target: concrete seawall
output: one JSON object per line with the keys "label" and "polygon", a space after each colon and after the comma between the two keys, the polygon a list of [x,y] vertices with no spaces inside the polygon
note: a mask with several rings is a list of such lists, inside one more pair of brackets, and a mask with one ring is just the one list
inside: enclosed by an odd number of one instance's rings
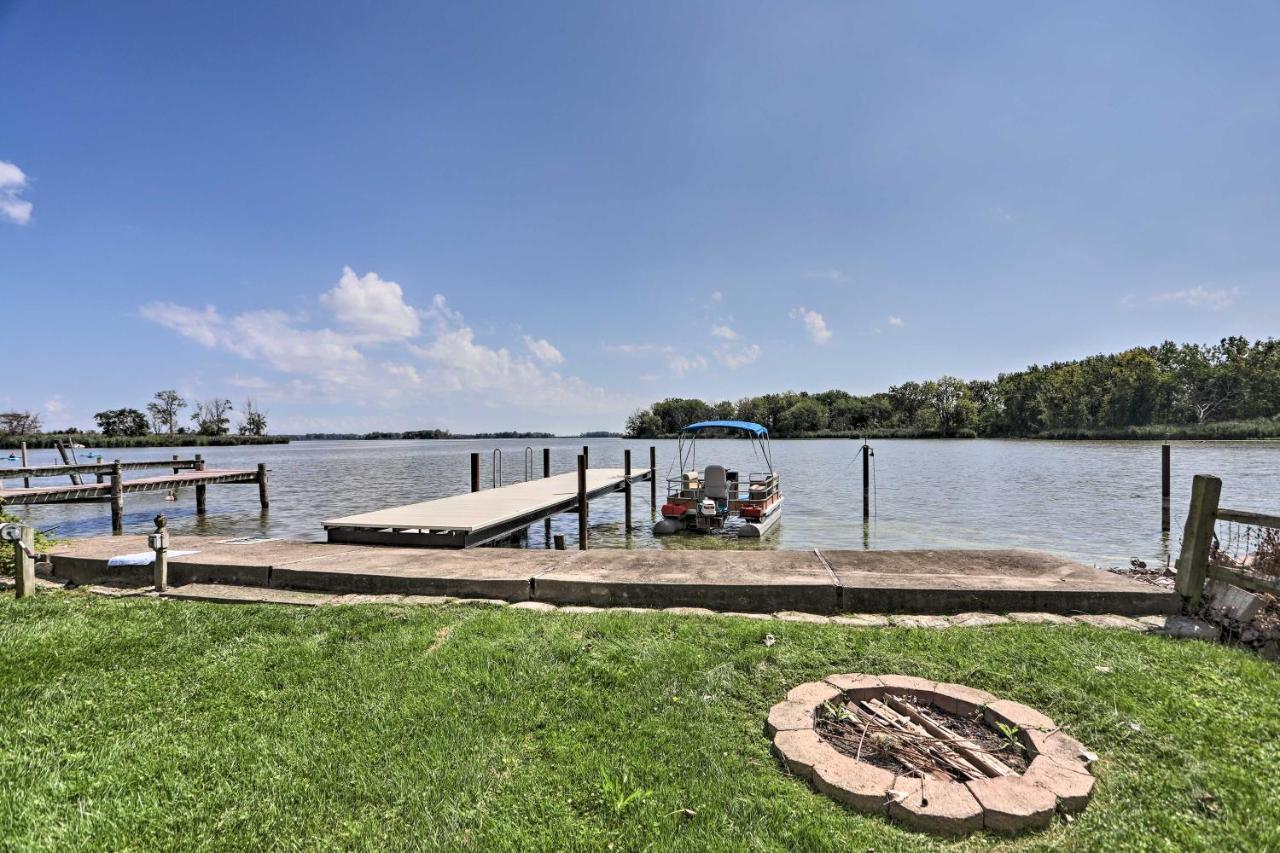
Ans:
{"label": "concrete seawall", "polygon": [[[941,614],[977,611],[1150,615],[1176,613],[1181,601],[1175,594],[1044,553],[1014,550],[793,551],[637,550],[546,551],[488,548],[460,552],[274,540],[251,542],[189,536],[172,538],[171,551],[197,552],[169,558],[169,584],[214,583],[321,592],[452,596],[599,606],[690,607],[761,613],[789,610],[820,614],[848,612]],[[110,558],[147,552],[145,536],[84,539],[57,546],[50,554],[52,577],[77,583],[116,581],[142,586],[151,584],[151,565],[109,565]]]}

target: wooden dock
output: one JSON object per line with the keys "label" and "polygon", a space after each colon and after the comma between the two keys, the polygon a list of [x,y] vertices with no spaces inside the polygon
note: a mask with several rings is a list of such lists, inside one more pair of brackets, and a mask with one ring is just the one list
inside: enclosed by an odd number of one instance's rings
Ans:
{"label": "wooden dock", "polygon": [[587,502],[607,494],[629,490],[630,484],[651,479],[653,470],[646,468],[628,474],[626,469],[580,469],[578,473],[572,472],[439,499],[353,515],[322,522],[330,542],[411,546],[437,548],[468,548],[507,537],[555,514],[573,511],[585,514]]}
{"label": "wooden dock", "polygon": [[[123,533],[123,498],[124,494],[175,490],[184,486],[194,486],[197,513],[203,515],[206,509],[206,489],[209,485],[232,484],[258,484],[261,507],[269,507],[266,465],[260,463],[256,469],[206,469],[202,457],[198,455],[193,459],[181,459],[123,462],[0,469],[0,502],[8,506],[103,502],[111,503],[113,533]],[[3,480],[56,477],[70,476],[72,483],[3,489]],[[159,476],[125,479],[122,472],[168,468],[172,472]],[[95,476],[95,483],[81,482],[84,475]]]}

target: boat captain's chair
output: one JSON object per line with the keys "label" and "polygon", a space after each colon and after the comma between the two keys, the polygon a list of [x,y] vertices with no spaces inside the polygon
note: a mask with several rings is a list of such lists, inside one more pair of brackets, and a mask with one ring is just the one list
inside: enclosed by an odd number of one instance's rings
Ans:
{"label": "boat captain's chair", "polygon": [[702,492],[705,497],[715,500],[718,505],[726,504],[728,499],[728,485],[725,467],[717,465],[708,465],[705,469],[702,486]]}

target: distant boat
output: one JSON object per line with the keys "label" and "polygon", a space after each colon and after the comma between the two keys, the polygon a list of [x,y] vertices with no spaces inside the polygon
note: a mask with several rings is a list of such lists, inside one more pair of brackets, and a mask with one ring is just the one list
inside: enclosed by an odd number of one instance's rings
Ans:
{"label": "distant boat", "polygon": [[[661,509],[662,519],[654,525],[655,535],[673,534],[684,530],[711,532],[723,529],[734,515],[742,521],[736,528],[738,538],[759,538],[771,530],[780,519],[783,498],[779,486],[779,476],[772,468],[768,430],[760,424],[742,421],[705,421],[687,425],[679,432],[677,457],[681,470],[679,477],[668,479],[668,498]],[[739,473],[717,465],[708,465],[701,473],[696,467],[696,441],[699,433],[708,429],[721,429],[745,433],[763,458],[766,471],[749,473],[745,491],[741,488]]]}

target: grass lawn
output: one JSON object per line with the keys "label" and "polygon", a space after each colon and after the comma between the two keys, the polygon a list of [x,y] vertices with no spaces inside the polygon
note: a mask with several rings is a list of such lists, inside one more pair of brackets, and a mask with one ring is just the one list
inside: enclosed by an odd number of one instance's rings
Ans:
{"label": "grass lawn", "polygon": [[[1280,668],[1224,647],[1081,627],[1000,626],[980,629],[872,629],[657,614],[562,615],[468,606],[287,608],[99,598],[84,593],[45,592],[29,601],[0,598],[0,843],[6,849],[127,848],[460,848],[917,850],[935,848],[1280,849]],[[958,843],[940,841],[846,810],[785,773],[771,755],[762,725],[768,708],[794,684],[842,671],[897,672],[965,683],[1041,708],[1101,756],[1094,803],[1072,823],[1011,840],[978,834]]]}

